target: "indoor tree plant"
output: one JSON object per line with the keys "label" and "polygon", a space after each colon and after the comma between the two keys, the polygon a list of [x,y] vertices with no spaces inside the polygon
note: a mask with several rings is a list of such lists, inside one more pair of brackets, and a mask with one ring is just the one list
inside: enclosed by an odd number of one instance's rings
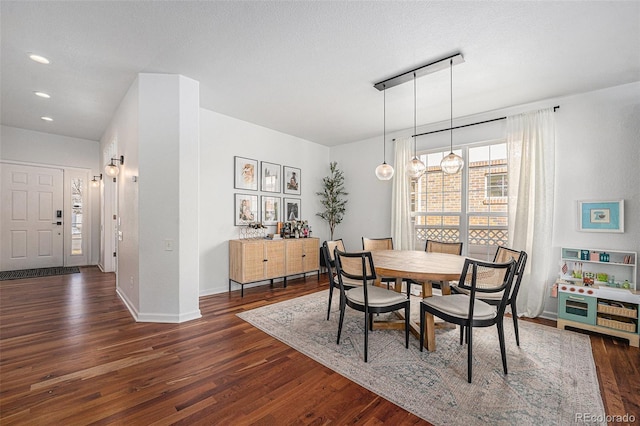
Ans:
{"label": "indoor tree plant", "polygon": [[336,226],[341,223],[345,212],[345,206],[348,200],[343,197],[349,194],[344,191],[344,176],[342,171],[337,168],[337,162],[330,162],[330,175],[323,178],[323,190],[315,193],[320,196],[324,211],[315,214],[328,222],[330,230],[330,239],[333,240],[334,231]]}

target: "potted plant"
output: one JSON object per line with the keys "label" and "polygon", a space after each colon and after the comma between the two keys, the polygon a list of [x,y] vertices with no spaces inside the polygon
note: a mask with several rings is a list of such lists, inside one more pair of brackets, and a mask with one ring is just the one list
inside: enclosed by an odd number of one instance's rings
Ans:
{"label": "potted plant", "polygon": [[323,178],[323,191],[316,192],[316,195],[320,196],[324,211],[315,214],[328,222],[330,230],[330,239],[333,240],[334,232],[336,226],[341,223],[345,212],[345,206],[348,200],[343,197],[349,194],[344,191],[344,176],[342,171],[337,168],[337,162],[330,162],[330,175]]}

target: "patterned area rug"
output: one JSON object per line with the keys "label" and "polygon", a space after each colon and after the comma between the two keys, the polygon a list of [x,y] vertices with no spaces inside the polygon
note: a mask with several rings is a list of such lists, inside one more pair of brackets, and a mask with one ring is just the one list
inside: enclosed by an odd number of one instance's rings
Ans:
{"label": "patterned area rug", "polygon": [[0,272],[0,281],[9,280],[40,277],[70,274],[81,272],[78,267],[52,267],[50,268],[27,269],[23,270],[6,271]]}
{"label": "patterned area rug", "polygon": [[[435,425],[459,425],[480,424],[503,425],[563,425],[576,423],[577,416],[604,419],[604,414],[589,337],[581,334],[521,321],[519,325],[521,347],[516,346],[511,319],[505,325],[509,375],[503,375],[496,327],[474,329],[473,347],[474,359],[473,384],[467,383],[466,346],[459,345],[459,329],[448,328],[438,329],[436,333],[437,350],[431,353],[419,351],[419,341],[411,336],[409,349],[404,348],[404,332],[396,330],[376,330],[369,335],[369,363],[363,361],[364,315],[347,307],[340,345],[336,345],[338,315],[336,291],[330,321],[326,320],[327,290],[238,314],[239,317],[331,369]],[[418,299],[412,305],[412,317],[419,312]]]}

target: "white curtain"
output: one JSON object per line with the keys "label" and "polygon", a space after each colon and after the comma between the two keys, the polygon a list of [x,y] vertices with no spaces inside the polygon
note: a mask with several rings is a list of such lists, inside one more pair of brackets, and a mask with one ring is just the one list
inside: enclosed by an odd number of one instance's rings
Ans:
{"label": "white curtain", "polygon": [[508,183],[509,205],[509,246],[519,250],[524,250],[528,255],[528,261],[519,292],[517,302],[518,314],[534,318],[543,312],[546,292],[546,282],[551,264],[554,198],[555,130],[554,112],[551,108],[515,116],[507,117],[507,138],[509,163]]}
{"label": "white curtain", "polygon": [[413,154],[412,143],[412,138],[406,138],[395,140],[395,156],[394,167],[395,173],[393,178],[392,199],[391,226],[391,235],[396,249],[409,250],[414,250],[414,229],[411,221],[410,202],[411,187],[410,186],[410,179],[406,173],[406,166]]}

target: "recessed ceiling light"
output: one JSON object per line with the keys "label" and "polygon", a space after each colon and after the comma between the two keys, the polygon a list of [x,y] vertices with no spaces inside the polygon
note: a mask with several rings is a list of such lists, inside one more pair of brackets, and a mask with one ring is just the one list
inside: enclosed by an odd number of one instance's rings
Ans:
{"label": "recessed ceiling light", "polygon": [[50,97],[50,95],[44,92],[36,91],[34,91],[34,94],[39,97],[49,99]]}
{"label": "recessed ceiling light", "polygon": [[50,117],[46,116],[42,116],[41,119],[48,122],[52,122],[54,120]]}
{"label": "recessed ceiling light", "polygon": [[50,62],[48,59],[42,56],[35,54],[31,54],[30,53],[29,58],[36,62],[43,64],[49,64]]}

